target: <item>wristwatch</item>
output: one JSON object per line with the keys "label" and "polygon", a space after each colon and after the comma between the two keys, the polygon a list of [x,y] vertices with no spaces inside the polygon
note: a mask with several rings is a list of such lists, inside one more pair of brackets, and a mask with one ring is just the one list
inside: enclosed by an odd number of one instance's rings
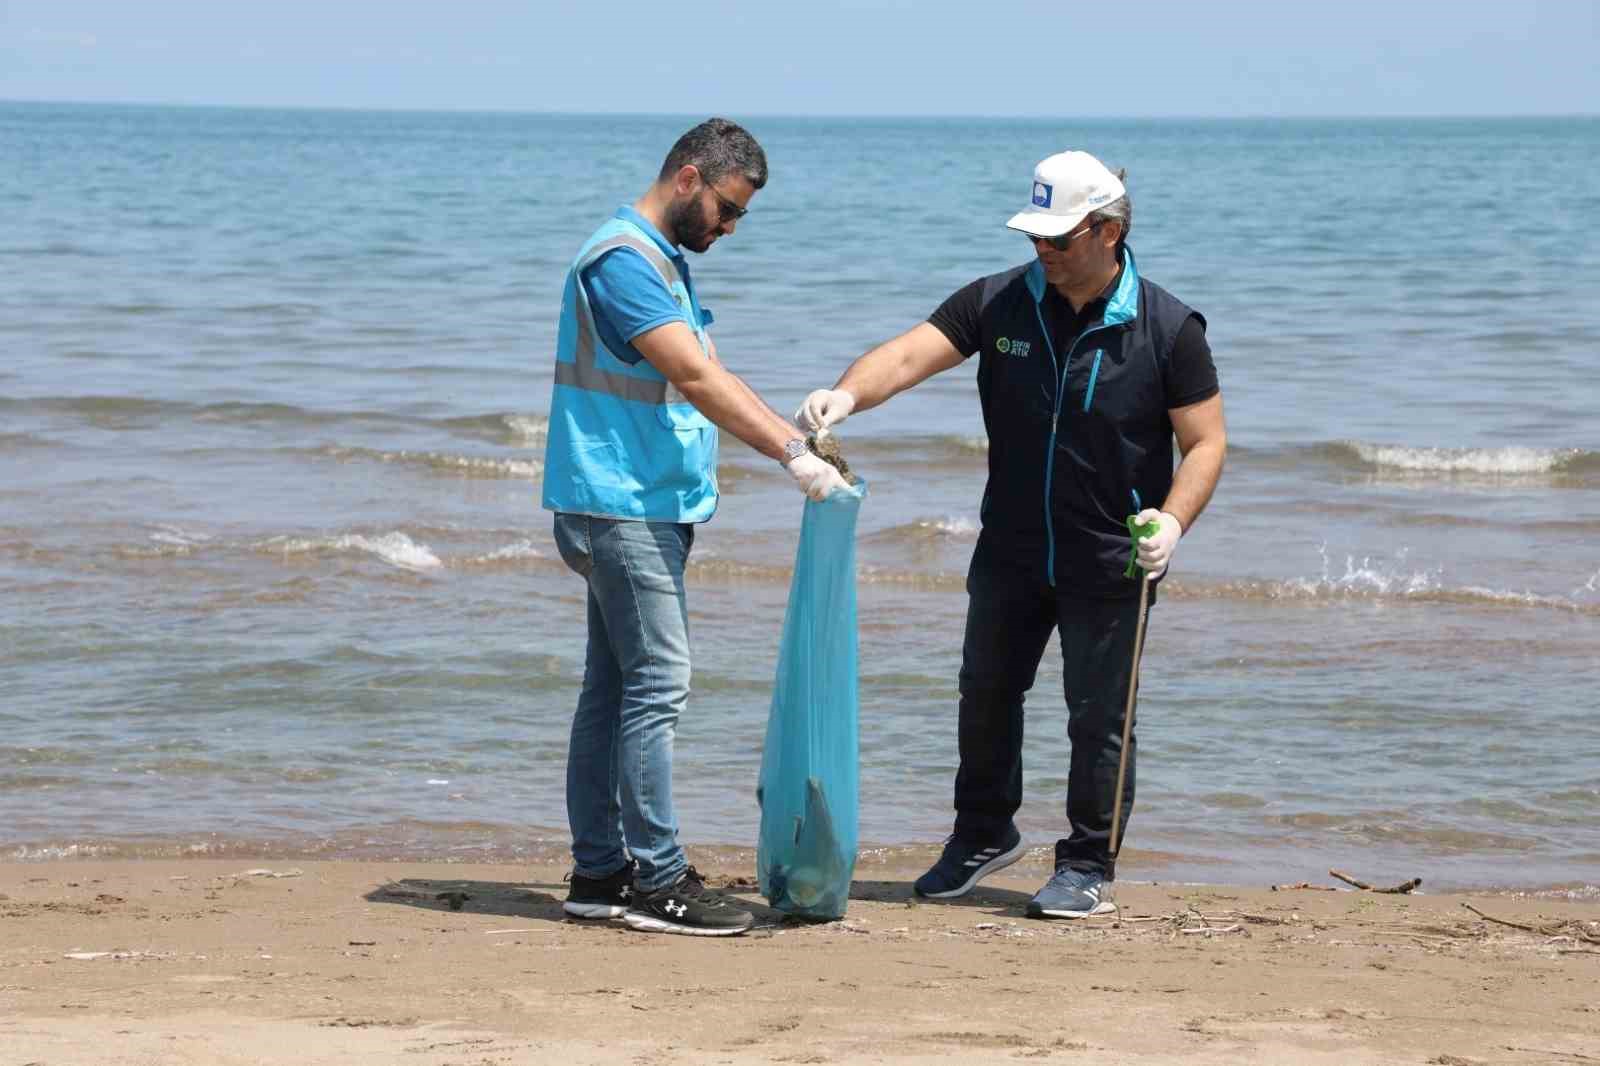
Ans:
{"label": "wristwatch", "polygon": [[788,440],[784,446],[782,458],[779,460],[780,464],[786,466],[794,460],[810,451],[808,444],[804,439],[799,437]]}

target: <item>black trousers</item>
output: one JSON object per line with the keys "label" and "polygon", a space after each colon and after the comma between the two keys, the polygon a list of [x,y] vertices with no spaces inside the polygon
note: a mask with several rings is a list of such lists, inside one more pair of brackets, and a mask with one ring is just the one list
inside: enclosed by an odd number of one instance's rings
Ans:
{"label": "black trousers", "polygon": [[[1056,863],[1114,878],[1110,830],[1139,601],[1137,595],[1119,599],[1096,599],[1074,596],[1070,587],[1051,587],[1037,564],[1024,563],[1038,553],[1012,551],[981,538],[967,577],[969,601],[959,685],[959,768],[955,783],[956,833],[986,838],[1005,832],[1021,805],[1024,705],[1053,628],[1060,631],[1071,754],[1066,809],[1071,833],[1056,844]],[[1120,823],[1124,835],[1135,796],[1136,743],[1131,735]]]}

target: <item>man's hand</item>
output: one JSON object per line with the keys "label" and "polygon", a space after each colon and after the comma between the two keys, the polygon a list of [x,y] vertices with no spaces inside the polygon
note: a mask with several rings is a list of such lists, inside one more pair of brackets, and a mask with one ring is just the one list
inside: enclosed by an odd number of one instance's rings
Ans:
{"label": "man's hand", "polygon": [[795,414],[794,421],[797,427],[804,431],[820,432],[846,419],[856,406],[856,398],[848,391],[841,389],[819,389],[810,393]]}
{"label": "man's hand", "polygon": [[1183,532],[1182,524],[1172,514],[1147,507],[1135,517],[1140,524],[1159,522],[1159,530],[1152,535],[1140,538],[1137,543],[1138,565],[1145,571],[1147,580],[1154,579],[1166,571]]}
{"label": "man's hand", "polygon": [[805,494],[813,500],[821,502],[836,489],[848,489],[849,487],[836,468],[813,453],[807,452],[788,462],[785,467]]}

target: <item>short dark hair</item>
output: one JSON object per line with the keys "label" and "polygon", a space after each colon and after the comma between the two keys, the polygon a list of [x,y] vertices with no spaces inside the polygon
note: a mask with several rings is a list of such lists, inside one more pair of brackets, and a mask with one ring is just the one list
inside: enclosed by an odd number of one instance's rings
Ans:
{"label": "short dark hair", "polygon": [[659,180],[668,180],[686,165],[695,165],[705,183],[714,184],[728,173],[737,173],[746,179],[754,189],[760,190],[766,182],[768,173],[764,151],[752,135],[742,127],[728,119],[711,118],[695,126],[680,137],[669,152],[660,171]]}

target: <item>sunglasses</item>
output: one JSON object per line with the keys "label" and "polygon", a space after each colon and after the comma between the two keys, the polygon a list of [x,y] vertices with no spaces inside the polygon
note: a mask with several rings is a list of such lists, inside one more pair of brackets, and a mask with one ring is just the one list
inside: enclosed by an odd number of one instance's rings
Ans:
{"label": "sunglasses", "polygon": [[708,183],[704,185],[715,196],[718,202],[719,222],[724,223],[736,221],[744,217],[749,209],[740,206],[722,194]]}
{"label": "sunglasses", "polygon": [[1085,228],[1066,235],[1051,237],[1044,237],[1028,234],[1030,241],[1046,243],[1059,252],[1067,250],[1071,242],[1084,235],[1093,232],[1098,229],[1101,223],[1097,222]]}

